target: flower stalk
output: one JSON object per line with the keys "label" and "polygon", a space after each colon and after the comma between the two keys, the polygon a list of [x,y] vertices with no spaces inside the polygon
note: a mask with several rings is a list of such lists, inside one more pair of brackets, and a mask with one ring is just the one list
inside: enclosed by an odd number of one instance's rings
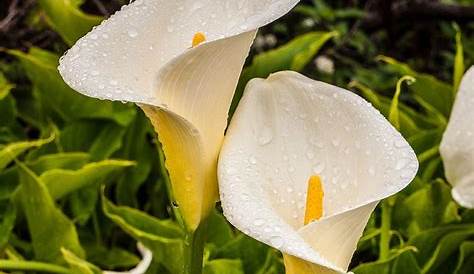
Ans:
{"label": "flower stalk", "polygon": [[204,248],[206,240],[207,221],[203,220],[199,226],[195,231],[191,231],[186,234],[185,241],[184,257],[183,274],[201,274],[202,272],[203,260]]}
{"label": "flower stalk", "polygon": [[390,197],[382,202],[381,209],[382,210],[381,217],[381,231],[379,249],[380,247],[379,258],[380,261],[389,259],[390,248],[391,232],[390,234],[391,228],[392,202]]}

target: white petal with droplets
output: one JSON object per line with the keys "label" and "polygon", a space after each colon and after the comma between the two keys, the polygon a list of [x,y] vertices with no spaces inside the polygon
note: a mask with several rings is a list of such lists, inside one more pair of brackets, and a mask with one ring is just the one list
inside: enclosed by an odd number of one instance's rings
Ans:
{"label": "white petal with droplets", "polygon": [[[250,82],[228,130],[220,157],[218,170],[222,204],[226,216],[235,226],[251,236],[296,257],[340,271],[347,267],[347,262],[338,261],[330,256],[327,250],[318,250],[298,232],[303,226],[308,178],[312,175],[321,175],[324,191],[324,213],[321,226],[340,215],[368,208],[372,209],[376,202],[401,190],[414,178],[418,167],[416,156],[409,145],[381,114],[362,98],[346,90],[307,78],[294,72],[278,72],[265,80],[255,79]],[[365,211],[352,221],[358,221],[350,224],[359,228],[364,227],[369,214]],[[352,255],[353,241],[343,244]],[[352,239],[358,239],[360,233],[356,228]],[[265,225],[254,225],[260,219],[265,220]]]}
{"label": "white petal with droplets", "polygon": [[449,122],[441,143],[440,150],[442,156],[445,169],[445,174],[449,182],[453,186],[452,193],[453,197],[460,205],[470,208],[474,208],[474,67],[471,67],[466,73],[462,80],[450,118]]}

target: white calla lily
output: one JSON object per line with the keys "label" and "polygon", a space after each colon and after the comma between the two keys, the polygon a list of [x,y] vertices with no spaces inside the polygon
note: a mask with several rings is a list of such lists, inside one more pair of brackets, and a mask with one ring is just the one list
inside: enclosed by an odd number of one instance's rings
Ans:
{"label": "white calla lily", "polygon": [[445,174],[447,179],[452,186],[452,196],[460,205],[469,208],[474,208],[474,67],[471,67],[464,76],[459,88],[447,128],[444,134],[440,147],[440,151],[445,169]]}
{"label": "white calla lily", "polygon": [[142,260],[138,263],[136,267],[128,271],[121,272],[109,271],[103,271],[104,274],[142,274],[146,273],[146,272],[150,266],[153,258],[153,256],[152,252],[139,242],[137,245],[138,252],[139,251],[142,256]]}
{"label": "white calla lily", "polygon": [[294,72],[279,72],[266,79],[254,79],[249,84],[228,129],[225,141],[220,155],[218,171],[222,205],[225,215],[231,223],[245,233],[283,252],[287,273],[345,273],[357,244],[371,213],[379,201],[403,189],[414,177],[419,167],[415,153],[405,140],[375,108],[358,96],[343,89],[313,80]]}
{"label": "white calla lily", "polygon": [[136,0],[114,15],[77,42],[61,60],[59,69],[65,81],[74,89],[88,96],[136,103],[140,105],[155,126],[166,157],[166,166],[170,174],[174,197],[189,229],[194,230],[213,206],[218,197],[216,172],[217,160],[227,122],[227,114],[241,70],[257,29],[285,14],[299,1],[296,0]]}

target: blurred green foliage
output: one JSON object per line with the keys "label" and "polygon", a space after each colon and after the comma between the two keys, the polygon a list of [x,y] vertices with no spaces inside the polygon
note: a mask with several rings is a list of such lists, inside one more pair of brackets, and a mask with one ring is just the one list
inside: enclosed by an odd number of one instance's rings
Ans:
{"label": "blurred green foliage", "polygon": [[[150,124],[141,111],[132,105],[91,99],[74,92],[62,80],[56,68],[61,54],[80,37],[127,1],[96,1],[74,0],[38,0],[24,6],[24,10],[9,29],[1,34],[0,59],[0,270],[16,269],[45,270],[57,273],[99,273],[101,269],[125,270],[136,265],[140,259],[135,247],[136,241],[140,241],[154,252],[153,264],[147,273],[176,273],[182,262],[184,233],[172,218],[172,211],[161,172],[156,136]],[[451,198],[449,185],[445,180],[438,147],[450,113],[459,81],[464,71],[474,61],[474,21],[456,18],[441,20],[435,18],[405,22],[387,18],[380,22],[372,19],[383,15],[383,8],[371,1],[331,1],[316,0],[301,2],[290,14],[260,31],[239,83],[232,109],[237,105],[247,80],[256,77],[265,77],[275,71],[288,69],[297,70],[311,77],[350,89],[364,97],[396,125],[414,148],[420,161],[420,170],[414,182],[386,204],[391,207],[390,250],[388,258],[379,259],[381,230],[381,209],[377,209],[372,216],[351,265],[352,271],[358,274],[412,274],[445,273],[470,274],[474,268],[474,211],[460,208]],[[234,229],[225,220],[217,207],[210,220],[208,242],[206,246],[204,272],[208,274],[226,273],[275,274],[285,272],[280,254]],[[313,60],[322,56],[333,65],[333,70],[319,66]],[[472,0],[456,1],[443,2],[458,5],[473,5]],[[413,84],[397,83],[404,76],[414,77]],[[6,17],[8,0],[4,2],[1,13]]]}

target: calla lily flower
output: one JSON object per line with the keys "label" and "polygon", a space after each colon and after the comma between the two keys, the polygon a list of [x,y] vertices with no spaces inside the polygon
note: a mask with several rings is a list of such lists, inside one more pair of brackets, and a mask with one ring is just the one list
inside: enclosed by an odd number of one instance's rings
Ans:
{"label": "calla lily flower", "polygon": [[169,171],[174,199],[179,206],[181,214],[189,230],[194,230],[214,205],[218,197],[216,169],[218,156],[227,122],[228,111],[240,73],[257,29],[285,14],[299,1],[297,0],[136,0],[111,17],[78,41],[61,60],[59,70],[65,81],[74,89],[88,96],[104,99],[138,103],[151,120],[159,136],[166,158],[166,166]]}
{"label": "calla lily flower", "polygon": [[459,88],[447,128],[444,134],[440,147],[440,151],[444,165],[446,178],[452,186],[452,196],[460,205],[469,208],[474,208],[474,67],[471,67],[464,76]]}
{"label": "calla lily flower", "polygon": [[313,80],[294,72],[278,72],[265,79],[253,79],[248,86],[229,127],[219,160],[218,173],[222,204],[225,216],[235,227],[252,237],[282,251],[288,274],[321,273],[345,273],[370,215],[379,201],[403,189],[416,175],[418,164],[415,153],[406,141],[378,111],[362,98],[341,88]]}

